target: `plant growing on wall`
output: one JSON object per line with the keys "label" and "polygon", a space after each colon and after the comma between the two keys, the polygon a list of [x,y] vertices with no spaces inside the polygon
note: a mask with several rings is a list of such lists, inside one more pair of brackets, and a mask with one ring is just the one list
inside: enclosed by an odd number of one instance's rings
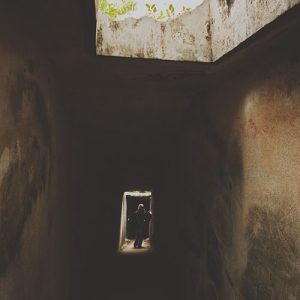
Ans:
{"label": "plant growing on wall", "polygon": [[186,12],[190,12],[191,10],[191,8],[183,6],[181,11],[176,14],[175,14],[175,10],[173,4],[170,4],[168,8],[164,11],[162,10],[158,11],[156,4],[152,4],[146,3],[147,11],[148,11],[148,15],[156,19],[157,20],[164,20],[172,18],[176,15],[179,15]]}
{"label": "plant growing on wall", "polygon": [[[117,19],[118,17],[126,15],[137,10],[137,0],[121,0],[121,4],[116,4],[107,0],[96,0],[96,7],[103,12],[108,15],[113,19]],[[146,8],[148,15],[152,17],[157,20],[161,21],[170,19],[185,12],[191,11],[191,8],[185,6],[184,5],[180,11],[176,12],[173,4],[172,3],[165,9],[157,9],[158,5],[155,3],[149,4],[151,3],[146,3]]]}
{"label": "plant growing on wall", "polygon": [[113,19],[115,19],[123,15],[125,15],[131,12],[135,11],[136,7],[136,2],[132,0],[122,0],[122,4],[118,5],[117,5],[113,3],[107,1],[109,0],[99,0],[98,3],[98,9],[99,9],[108,15]]}

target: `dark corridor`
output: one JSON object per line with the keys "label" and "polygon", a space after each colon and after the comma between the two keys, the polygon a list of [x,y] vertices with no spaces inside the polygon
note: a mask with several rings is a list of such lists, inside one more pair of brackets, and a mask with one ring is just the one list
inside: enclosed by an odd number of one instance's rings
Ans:
{"label": "dark corridor", "polygon": [[[300,6],[296,6],[267,26],[215,63],[198,63],[95,56],[95,2],[86,0],[29,0],[25,1],[0,1],[0,258],[0,299],[14,300],[268,300],[300,299],[299,242],[299,195],[300,145],[299,141],[300,119]],[[118,252],[122,199],[124,191],[136,189],[154,191],[154,218],[153,252],[141,255],[122,255]],[[137,204],[141,199],[128,198],[128,202]]]}

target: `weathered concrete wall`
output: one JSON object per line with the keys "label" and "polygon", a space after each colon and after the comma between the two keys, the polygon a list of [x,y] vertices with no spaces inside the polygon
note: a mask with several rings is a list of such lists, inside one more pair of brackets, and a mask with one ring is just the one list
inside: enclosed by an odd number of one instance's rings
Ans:
{"label": "weathered concrete wall", "polygon": [[96,47],[98,55],[121,56],[129,57],[152,58],[171,60],[188,61],[211,62],[215,61],[233,49],[282,14],[300,2],[299,0],[291,0],[279,1],[269,0],[265,1],[257,0],[206,0],[190,13],[187,13],[173,20],[162,22],[157,22],[153,18],[145,17],[138,19],[126,19],[123,21],[114,21],[100,11],[97,14],[97,30]]}
{"label": "weathered concrete wall", "polygon": [[186,13],[173,20],[166,22],[159,22],[152,18],[148,17],[137,19],[128,18],[123,21],[113,21],[110,17],[99,11],[97,15],[97,55],[105,55],[130,57],[151,58],[168,59],[170,60],[211,61],[211,56],[209,18],[209,3],[206,1],[190,13]]}
{"label": "weathered concrete wall", "polygon": [[66,239],[64,226],[67,227],[67,219],[61,219],[66,210],[64,203],[60,203],[57,191],[58,187],[56,180],[58,176],[57,169],[56,141],[53,111],[53,103],[56,96],[51,74],[49,70],[48,63],[38,45],[42,40],[31,39],[34,34],[32,30],[27,31],[33,24],[29,23],[13,11],[5,8],[1,11],[0,50],[0,177],[0,300],[68,299],[68,272],[66,256]]}
{"label": "weathered concrete wall", "polygon": [[[235,122],[233,138],[237,139],[242,157],[243,175],[240,193],[243,202],[242,219],[237,224],[243,234],[240,240],[242,244],[240,250],[242,276],[241,281],[241,291],[246,299],[298,299],[300,295],[300,239],[299,235],[300,225],[299,185],[300,181],[299,173],[300,163],[299,151],[300,115],[300,83],[299,79],[300,71],[300,63],[271,70],[272,71],[266,79],[246,91],[239,117]],[[235,179],[239,174],[229,176],[226,180],[232,180],[235,186]]]}
{"label": "weathered concrete wall", "polygon": [[[88,56],[84,48],[79,1],[51,1],[52,10],[35,0],[34,7],[38,6],[37,14],[48,15],[51,29],[41,26],[29,12],[21,9],[19,25],[14,20],[0,26],[1,58],[0,136],[0,183],[1,223],[1,257],[0,298],[9,300],[98,299],[139,299],[142,293],[145,299],[261,299],[297,299],[299,282],[299,255],[297,198],[299,87],[299,47],[295,52],[299,30],[288,39],[273,44],[270,48],[257,50],[261,45],[230,58],[228,62],[215,65],[136,60],[125,60]],[[120,258],[116,253],[119,230],[122,192],[138,186],[153,189],[155,196],[155,255],[147,257]],[[59,82],[59,99],[54,87],[49,85],[48,56]],[[68,244],[69,214],[72,218],[72,249]],[[46,56],[37,49],[47,38]],[[51,114],[52,104],[62,104],[55,114]],[[135,271],[142,265],[146,271],[142,276]],[[260,60],[253,58],[253,49],[257,51]],[[76,6],[67,19],[71,5]],[[261,66],[264,62],[266,67],[262,73]],[[116,78],[120,84],[116,90]]]}
{"label": "weathered concrete wall", "polygon": [[215,61],[234,48],[268,24],[298,3],[300,1],[294,0],[279,1],[275,0],[210,0],[210,9],[212,38],[211,42],[212,56],[212,61]]}
{"label": "weathered concrete wall", "polygon": [[245,57],[232,63],[217,81],[219,87],[204,101],[199,100],[186,120],[186,127],[182,134],[181,149],[178,153],[179,171],[182,175],[182,195],[186,200],[186,235],[189,241],[186,252],[186,299],[198,299],[202,297],[206,299],[298,299],[300,295],[300,238],[299,174],[300,162],[299,152],[300,112],[300,74],[299,43],[293,43],[293,49],[283,46],[287,51],[275,55],[269,51],[280,45],[287,45],[295,39],[292,34],[290,38],[281,40],[266,49],[256,50],[258,54],[245,53]]}

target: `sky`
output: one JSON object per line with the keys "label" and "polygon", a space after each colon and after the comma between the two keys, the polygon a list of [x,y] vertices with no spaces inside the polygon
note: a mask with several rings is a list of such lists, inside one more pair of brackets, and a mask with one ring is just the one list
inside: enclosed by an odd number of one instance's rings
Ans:
{"label": "sky", "polygon": [[[128,17],[132,17],[137,18],[147,15],[147,12],[146,3],[153,4],[155,3],[158,10],[158,11],[162,10],[165,11],[169,6],[172,3],[175,9],[175,14],[181,11],[183,6],[189,7],[189,8],[193,9],[203,2],[205,0],[136,0],[137,7],[136,11],[129,14],[125,16],[119,18],[119,19],[123,19]],[[110,2],[114,3],[118,5],[118,4],[122,3],[122,0],[111,0]]]}

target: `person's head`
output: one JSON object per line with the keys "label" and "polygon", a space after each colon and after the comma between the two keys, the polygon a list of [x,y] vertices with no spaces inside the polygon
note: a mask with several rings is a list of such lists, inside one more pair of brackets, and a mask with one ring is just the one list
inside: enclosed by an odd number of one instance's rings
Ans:
{"label": "person's head", "polygon": [[139,204],[138,206],[138,210],[140,210],[144,209],[144,205],[143,204]]}

